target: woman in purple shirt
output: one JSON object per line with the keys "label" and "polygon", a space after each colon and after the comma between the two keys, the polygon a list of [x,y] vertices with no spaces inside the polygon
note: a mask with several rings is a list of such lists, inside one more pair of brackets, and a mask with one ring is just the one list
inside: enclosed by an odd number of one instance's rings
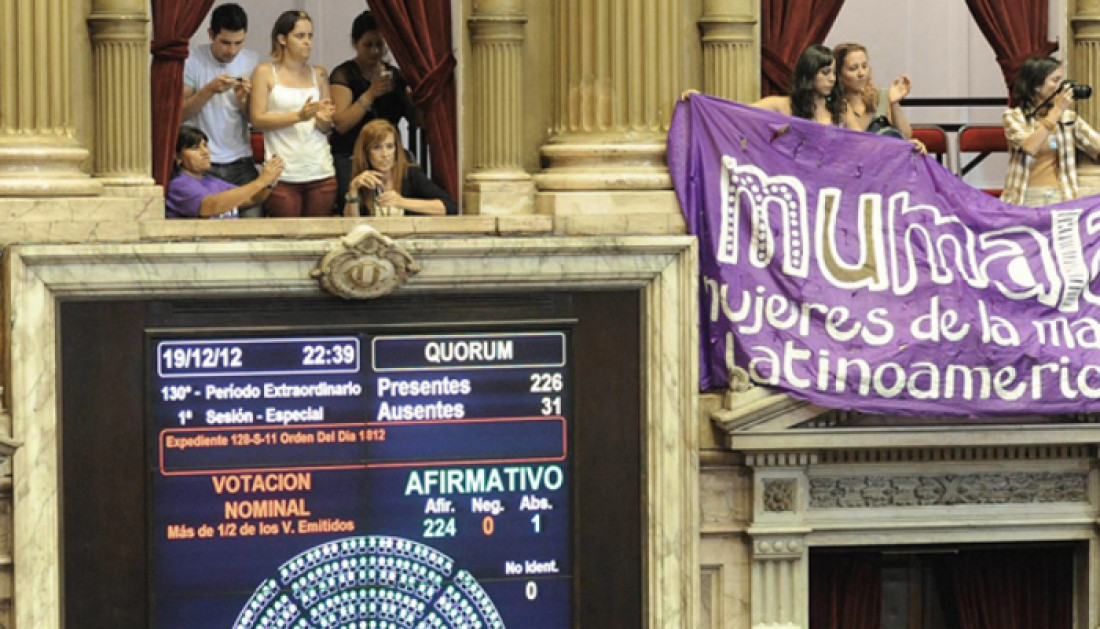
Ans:
{"label": "woman in purple shirt", "polygon": [[174,172],[166,196],[166,218],[238,218],[238,206],[249,207],[263,202],[277,182],[283,168],[282,158],[276,157],[267,162],[257,179],[239,187],[207,174],[211,164],[206,134],[199,129],[184,125],[180,130],[177,140]]}

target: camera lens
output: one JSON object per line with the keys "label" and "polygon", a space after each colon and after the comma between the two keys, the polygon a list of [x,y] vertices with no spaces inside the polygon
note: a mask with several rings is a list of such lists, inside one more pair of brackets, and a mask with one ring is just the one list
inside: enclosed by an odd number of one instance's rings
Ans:
{"label": "camera lens", "polygon": [[1072,95],[1075,100],[1082,100],[1090,98],[1092,94],[1092,90],[1091,86],[1085,84],[1081,84],[1071,80],[1067,80],[1062,83],[1059,89],[1061,89],[1068,85],[1072,88]]}

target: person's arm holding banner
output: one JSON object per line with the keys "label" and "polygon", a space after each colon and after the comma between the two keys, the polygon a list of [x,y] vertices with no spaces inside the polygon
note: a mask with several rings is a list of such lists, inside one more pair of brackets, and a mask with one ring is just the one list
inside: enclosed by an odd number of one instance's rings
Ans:
{"label": "person's arm holding banner", "polygon": [[[768,96],[751,104],[752,107],[801,118],[832,126],[843,126],[841,115],[842,97],[836,75],[836,64],[830,49],[820,45],[811,45],[803,51],[795,64],[789,95],[778,95]],[[681,94],[681,100],[686,100],[699,91],[689,88]]]}

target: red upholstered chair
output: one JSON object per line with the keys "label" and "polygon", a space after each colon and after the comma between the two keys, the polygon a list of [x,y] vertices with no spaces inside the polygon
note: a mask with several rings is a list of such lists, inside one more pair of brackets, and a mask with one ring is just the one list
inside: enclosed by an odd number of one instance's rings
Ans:
{"label": "red upholstered chair", "polygon": [[[968,125],[961,128],[958,135],[959,169],[959,177],[964,177],[968,173],[991,153],[1008,152],[1007,142],[1003,127],[998,125]],[[978,154],[964,165],[961,160],[961,153],[976,153]],[[1002,189],[983,189],[986,193],[996,196],[1000,196]]]}
{"label": "red upholstered chair", "polygon": [[913,138],[921,141],[927,149],[928,154],[934,156],[939,163],[944,164],[947,153],[947,138],[946,133],[943,128],[935,125],[929,125],[927,126],[916,126],[912,128]]}

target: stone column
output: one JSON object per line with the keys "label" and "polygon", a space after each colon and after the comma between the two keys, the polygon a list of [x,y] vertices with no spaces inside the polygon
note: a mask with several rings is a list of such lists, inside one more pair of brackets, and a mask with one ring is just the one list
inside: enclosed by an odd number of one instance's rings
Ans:
{"label": "stone column", "polygon": [[14,197],[39,196],[76,196],[101,194],[102,186],[81,169],[90,152],[76,140],[74,120],[72,34],[74,26],[71,9],[81,5],[70,0],[7,0],[0,5],[0,196]]}
{"label": "stone column", "polygon": [[752,102],[758,99],[760,92],[760,60],[759,53],[758,0],[703,0],[703,14],[699,21],[703,47],[703,70],[704,76],[703,91],[708,94],[735,101]]}
{"label": "stone column", "polygon": [[539,191],[536,201],[537,212],[554,214],[659,212],[678,213],[665,160],[665,142],[671,114],[681,90],[685,19],[682,0],[556,0],[554,5],[557,48],[555,60],[555,103],[551,136],[540,150],[545,169],[535,177]]}
{"label": "stone column", "polygon": [[806,469],[817,461],[816,455],[807,453],[748,454],[745,462],[753,468],[753,520],[748,532],[751,538],[751,628],[756,629],[779,627],[786,629],[807,629],[809,614],[809,575],[807,537],[811,530],[805,522],[807,503]]}
{"label": "stone column", "polygon": [[93,172],[103,184],[116,186],[152,186],[150,111],[149,47],[147,3],[140,0],[94,0],[89,23],[92,33],[95,74],[95,134]]}
{"label": "stone column", "polygon": [[[1067,11],[1070,24],[1071,43],[1067,56],[1069,76],[1095,86],[1100,80],[1100,0],[1077,0]],[[1078,173],[1080,192],[1083,196],[1100,192],[1100,166],[1082,153],[1078,162]],[[1095,98],[1076,102],[1078,114],[1093,125],[1100,124],[1100,107]]]}
{"label": "stone column", "polygon": [[523,11],[522,0],[484,0],[474,3],[473,13],[468,21],[472,63],[472,145],[473,169],[466,179],[464,194],[464,212],[474,214],[531,214],[534,206],[534,181],[521,165],[521,126],[522,104],[521,69],[527,18]]}

